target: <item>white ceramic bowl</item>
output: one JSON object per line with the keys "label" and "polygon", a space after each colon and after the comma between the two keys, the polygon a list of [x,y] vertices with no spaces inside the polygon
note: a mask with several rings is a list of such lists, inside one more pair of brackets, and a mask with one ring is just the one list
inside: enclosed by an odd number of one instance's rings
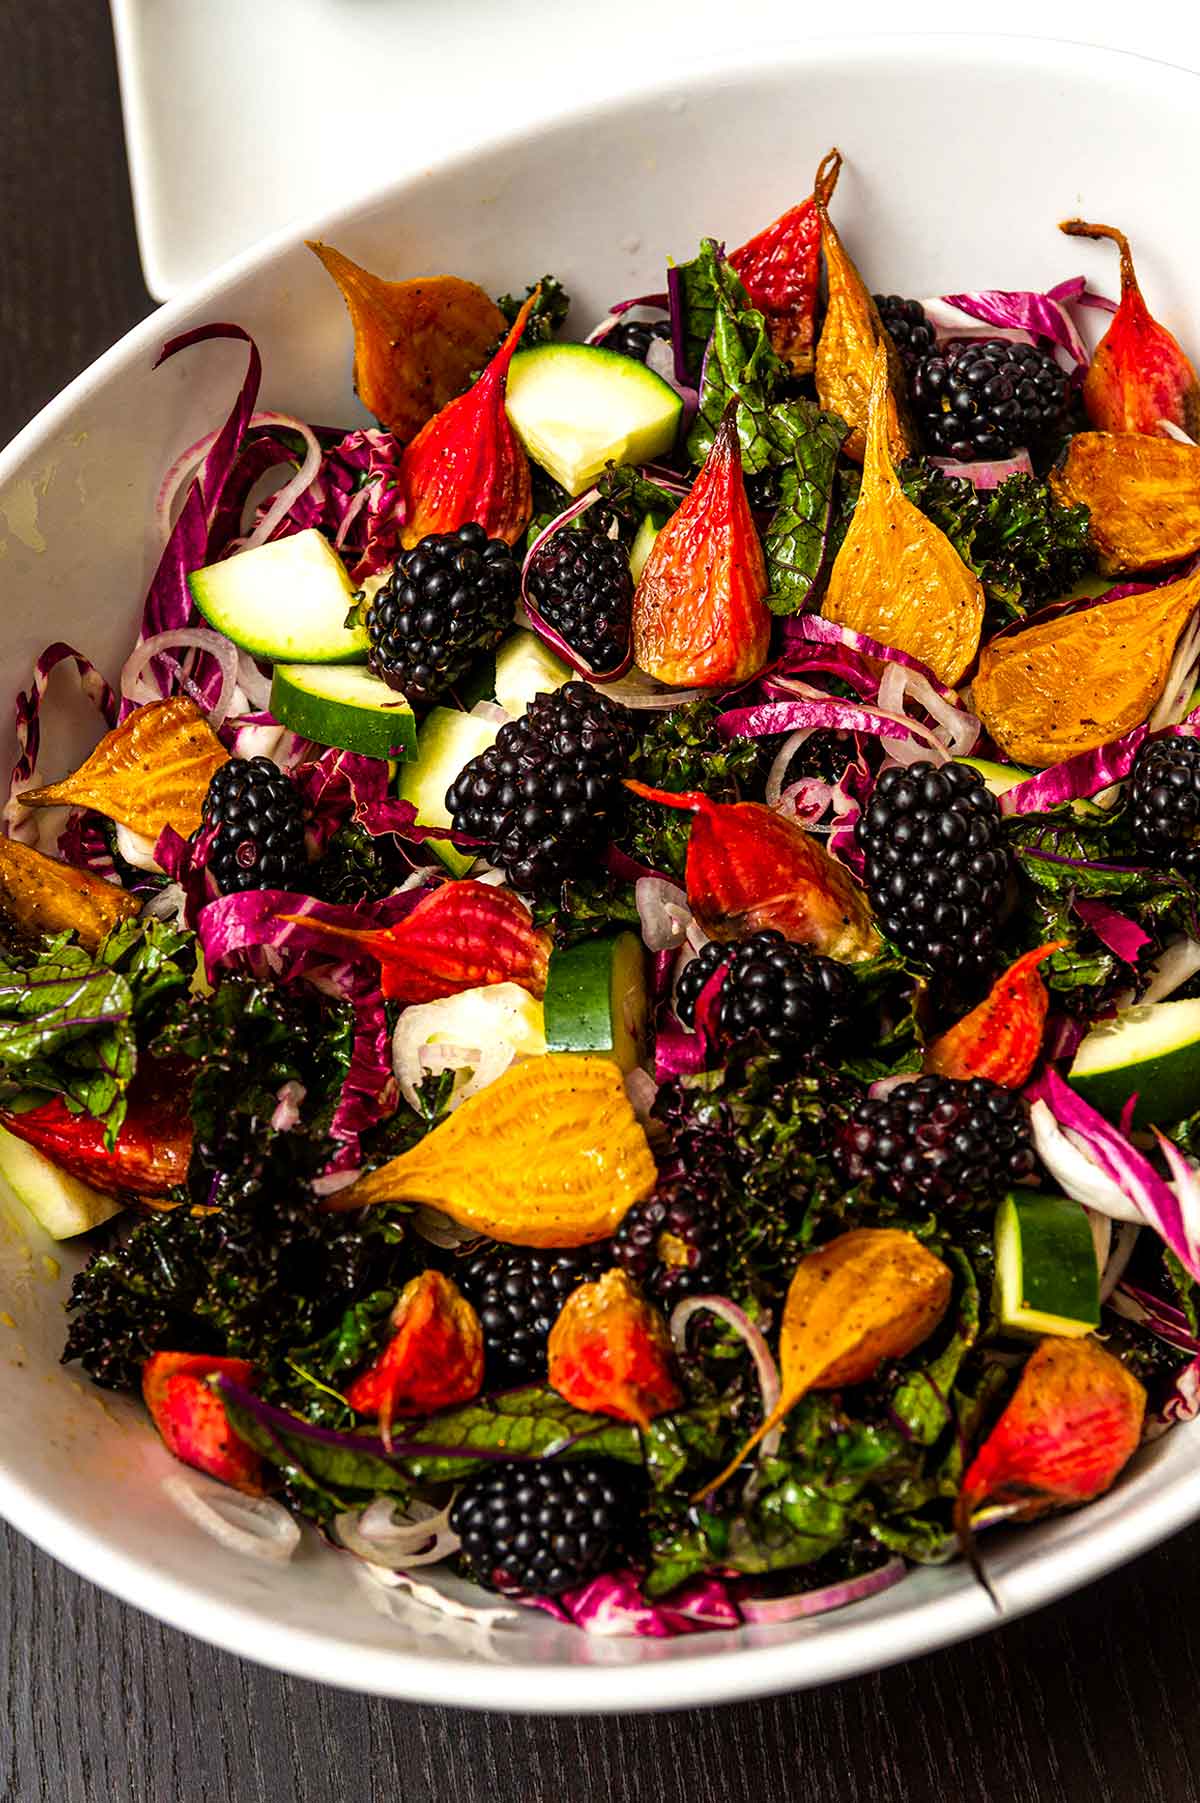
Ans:
{"label": "white ceramic bowl", "polygon": [[[319,232],[370,267],[397,275],[451,269],[500,292],[551,269],[566,280],[582,328],[618,297],[660,287],[664,255],[687,256],[705,231],[738,239],[807,191],[819,156],[836,142],[848,157],[836,200],[838,223],[872,285],[913,295],[995,285],[1042,287],[1083,267],[1112,290],[1112,251],[1062,240],[1055,222],[1072,214],[1115,220],[1134,232],[1140,273],[1158,315],[1200,347],[1200,251],[1179,228],[1179,198],[1200,190],[1200,80],[1162,65],[1084,49],[1010,39],[915,39],[812,45],[699,73],[445,165],[319,225]],[[824,1682],[928,1650],[995,1624],[993,1605],[960,1565],[915,1573],[884,1596],[811,1623],[665,1641],[591,1639],[531,1612],[492,1634],[449,1622],[362,1580],[351,1561],[307,1537],[293,1564],[277,1569],[218,1546],[180,1511],[162,1481],[178,1471],[133,1403],[110,1397],[58,1362],[66,1283],[80,1255],[44,1242],[16,1203],[0,1204],[0,1512],[54,1556],[136,1605],[221,1646],[305,1677],[405,1698],[522,1710],[637,1710],[725,1700]],[[349,396],[350,334],[341,300],[296,233],[262,246],[134,330],[44,411],[0,458],[6,692],[14,691],[48,640],[72,640],[113,676],[122,662],[156,553],[150,504],[170,458],[222,418],[245,364],[238,346],[206,345],[151,373],[162,340],[212,318],[240,321],[257,339],[265,361],[263,403],[331,423],[360,417]],[[1007,1613],[1026,1611],[1127,1559],[1200,1513],[1200,1424],[1145,1448],[1115,1492],[1088,1509],[989,1543],[989,1567]],[[94,741],[96,725],[79,711],[54,743],[62,766]]]}

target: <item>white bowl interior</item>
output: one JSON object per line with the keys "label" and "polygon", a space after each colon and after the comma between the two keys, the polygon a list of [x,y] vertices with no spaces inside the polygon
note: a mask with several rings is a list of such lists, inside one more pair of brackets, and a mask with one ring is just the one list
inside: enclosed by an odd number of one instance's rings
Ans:
{"label": "white bowl interior", "polygon": [[[431,172],[320,226],[320,232],[369,267],[398,276],[451,269],[500,292],[553,270],[570,288],[580,333],[617,298],[661,287],[664,256],[687,257],[705,231],[736,242],[809,190],[817,160],[835,142],[848,158],[835,202],[838,222],[871,287],[917,295],[988,286],[1044,287],[1081,269],[1115,293],[1112,251],[1060,238],[1055,222],[1078,212],[1132,229],[1140,276],[1155,313],[1200,348],[1200,251],[1179,228],[1179,199],[1200,187],[1199,80],[1150,61],[1018,39],[912,39],[814,45],[696,75]],[[308,1537],[292,1565],[277,1569],[217,1546],[180,1511],[161,1481],[177,1471],[138,1409],[60,1365],[63,1297],[80,1253],[50,1246],[15,1201],[0,1202],[0,1511],[55,1556],[136,1604],[225,1647],[307,1677],[415,1699],[520,1709],[591,1710],[681,1706],[818,1683],[927,1649],[994,1623],[993,1606],[959,1566],[915,1573],[888,1594],[817,1622],[668,1641],[590,1639],[532,1612],[490,1633],[449,1621],[362,1580],[349,1561]],[[206,320],[233,319],[253,333],[265,358],[262,402],[319,422],[354,423],[348,320],[329,280],[297,237],[266,245],[136,330],[53,403],[0,458],[6,690],[25,685],[34,656],[52,639],[70,640],[116,677],[157,555],[151,508],[162,473],[178,451],[222,419],[246,364],[244,346],[207,344],[151,371],[161,341]],[[997,1541],[990,1563],[1006,1610],[1022,1611],[1127,1558],[1200,1512],[1199,1425],[1147,1447],[1117,1491],[1088,1510]],[[56,775],[93,744],[97,725],[80,706],[53,708],[45,774]]]}

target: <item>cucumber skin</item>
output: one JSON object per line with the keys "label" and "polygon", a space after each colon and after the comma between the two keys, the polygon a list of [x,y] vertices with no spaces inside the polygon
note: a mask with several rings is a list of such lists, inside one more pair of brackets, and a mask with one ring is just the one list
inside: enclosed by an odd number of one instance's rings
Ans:
{"label": "cucumber skin", "polygon": [[1200,1047],[1181,1047],[1156,1062],[1152,1080],[1152,1093],[1147,1093],[1145,1076],[1139,1084],[1138,1072],[1145,1067],[1134,1065],[1115,1070],[1079,1075],[1068,1073],[1070,1084],[1082,1098],[1113,1123],[1119,1123],[1126,1103],[1136,1090],[1138,1098],[1133,1110],[1132,1126],[1142,1129],[1155,1123],[1177,1121],[1193,1113],[1200,1104]]}
{"label": "cucumber skin", "polygon": [[[1097,1328],[1100,1320],[1099,1279],[1091,1231],[1080,1205],[1066,1198],[1029,1192],[1009,1192],[996,1215],[996,1271],[994,1310],[1001,1327],[1018,1334],[1056,1332],[1061,1336],[1080,1337]],[[1002,1251],[1010,1236],[1015,1239],[1020,1295],[1006,1295],[1007,1262]],[[1020,1310],[1028,1310],[1032,1319],[1022,1320]],[[1048,1276],[1051,1293],[1045,1293]]]}
{"label": "cucumber skin", "polygon": [[1118,1123],[1130,1096],[1137,1094],[1131,1123],[1136,1128],[1183,1119],[1200,1107],[1200,1038],[1120,1066],[1080,1072],[1073,1065],[1067,1074],[1069,1083],[1082,1097],[1108,1119]]}
{"label": "cucumber skin", "polygon": [[542,1011],[548,1050],[579,1054],[597,1054],[611,1058],[626,1075],[637,1063],[644,1038],[645,1020],[630,1033],[623,1019],[614,1018],[616,1009],[624,1009],[627,987],[623,980],[618,990],[618,976],[623,975],[626,950],[636,948],[638,980],[641,985],[642,1012],[646,1012],[644,949],[637,935],[627,930],[551,954]]}
{"label": "cucumber skin", "polygon": [[[358,716],[349,734],[339,734],[339,739],[354,737],[354,743],[339,743],[336,748],[386,761],[398,756],[408,761],[415,755],[417,742],[415,720],[410,708],[404,708],[389,716],[373,715],[366,709],[354,710]],[[324,721],[331,698],[310,695],[279,675],[290,666],[279,665],[273,678],[270,709],[276,719],[291,730],[324,746],[330,743]],[[362,732],[357,730],[361,720]]]}
{"label": "cucumber skin", "polygon": [[543,1005],[548,1051],[612,1054],[615,1040],[612,1018],[612,965],[618,937],[590,940],[551,956]]}

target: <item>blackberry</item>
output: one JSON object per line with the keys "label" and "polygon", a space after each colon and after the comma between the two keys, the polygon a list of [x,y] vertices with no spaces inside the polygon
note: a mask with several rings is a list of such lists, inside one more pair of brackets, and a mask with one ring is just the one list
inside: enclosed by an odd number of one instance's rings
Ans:
{"label": "blackberry", "polygon": [[770,929],[758,932],[734,948],[718,998],[717,1032],[722,1042],[731,1046],[757,1038],[773,1051],[821,1057],[848,1023],[853,994],[853,980],[843,965],[786,940],[781,932]]}
{"label": "blackberry", "polygon": [[567,1298],[581,1284],[596,1280],[610,1264],[606,1245],[567,1249],[526,1250],[492,1243],[470,1255],[456,1272],[460,1286],[477,1311],[483,1329],[489,1381],[500,1388],[546,1377],[546,1340]]}
{"label": "blackberry", "polygon": [[920,303],[894,294],[872,296],[880,317],[899,354],[906,371],[911,375],[919,361],[933,353],[936,343],[935,333]]}
{"label": "blackberry", "polygon": [[620,1471],[601,1461],[506,1463],[488,1466],[462,1489],[450,1513],[450,1527],[461,1539],[464,1559],[476,1581],[505,1595],[552,1595],[568,1590],[607,1570],[617,1561],[629,1514]]}
{"label": "blackberry", "polygon": [[602,342],[603,348],[645,363],[652,343],[656,340],[670,341],[671,327],[668,319],[653,322],[633,321],[617,324],[605,337]]}
{"label": "blackberry", "polygon": [[728,963],[731,953],[731,946],[715,941],[707,941],[683,968],[675,987],[674,1010],[680,1022],[689,1029],[694,1028],[696,1004],[704,987],[717,970]]}
{"label": "blackberry", "polygon": [[520,582],[519,568],[507,543],[489,538],[482,526],[471,522],[448,534],[431,534],[398,557],[392,574],[376,595],[366,617],[369,668],[416,707],[427,708],[452,689],[479,656],[494,650],[511,624]]}
{"label": "blackberry", "polygon": [[628,552],[620,541],[590,528],[558,531],[544,546],[530,565],[527,590],[545,619],[592,670],[602,674],[618,669],[628,657],[632,624],[633,583]]}
{"label": "blackberry", "polygon": [[222,894],[268,888],[296,890],[304,885],[306,868],[304,807],[299,793],[289,778],[267,758],[260,755],[248,760],[232,758],[212,776],[202,807],[203,828],[214,830],[205,865]]}
{"label": "blackberry", "polygon": [[620,782],[634,745],[634,731],[628,712],[583,682],[570,682],[554,694],[537,695],[522,718],[502,726],[494,745],[468,762],[447,792],[446,803],[455,830],[486,842],[489,856],[502,867],[512,887],[531,895],[552,893],[564,880],[587,869],[607,842],[621,797]]}
{"label": "blackberry", "polygon": [[865,857],[865,886],[879,926],[904,955],[967,990],[989,974],[996,960],[997,931],[1006,893],[1009,864],[998,804],[975,769],[953,762],[939,768],[924,759],[908,767],[893,766],[880,773],[856,827],[856,840]]}
{"label": "blackberry", "polygon": [[965,1082],[928,1074],[898,1085],[887,1095],[858,1101],[840,1135],[835,1152],[843,1174],[850,1183],[869,1181],[880,1199],[889,1199],[906,1207],[963,1208],[1000,1199],[1010,1187],[1034,1174],[1036,1159],[1030,1128],[1018,1094],[980,1077]]}
{"label": "blackberry", "polygon": [[960,461],[1005,458],[1021,447],[1035,447],[1045,442],[1062,423],[1068,402],[1069,380],[1051,353],[1032,345],[1014,344],[998,338],[953,344],[922,359],[912,372],[911,391],[914,412],[929,452]]}
{"label": "blackberry", "polygon": [[653,1195],[628,1209],[612,1241],[612,1260],[666,1308],[687,1295],[720,1290],[725,1274],[725,1231],[719,1202],[711,1187],[684,1174],[661,1179]]}
{"label": "blackberry", "polygon": [[1129,826],[1139,851],[1154,864],[1171,868],[1193,880],[1200,880],[1200,739],[1184,736],[1171,736],[1142,743],[1131,769]]}

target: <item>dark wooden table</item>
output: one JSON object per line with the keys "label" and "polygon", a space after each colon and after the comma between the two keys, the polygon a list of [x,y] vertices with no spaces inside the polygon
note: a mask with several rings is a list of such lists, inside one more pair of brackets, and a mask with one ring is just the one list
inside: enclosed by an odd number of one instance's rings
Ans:
{"label": "dark wooden table", "polygon": [[[836,1688],[750,1705],[661,1717],[596,1720],[499,1718],[364,1699],[293,1681],[213,1651],[107,1597],[3,1529],[0,1551],[0,1803],[430,1803],[589,1803],[609,1798],[651,1803],[911,1803],[924,1798],[992,1803],[1176,1803],[1200,1797],[1200,1530],[1192,1530],[1071,1600],[974,1643]],[[137,265],[107,11],[101,0],[0,0],[0,441],[150,307]]]}

